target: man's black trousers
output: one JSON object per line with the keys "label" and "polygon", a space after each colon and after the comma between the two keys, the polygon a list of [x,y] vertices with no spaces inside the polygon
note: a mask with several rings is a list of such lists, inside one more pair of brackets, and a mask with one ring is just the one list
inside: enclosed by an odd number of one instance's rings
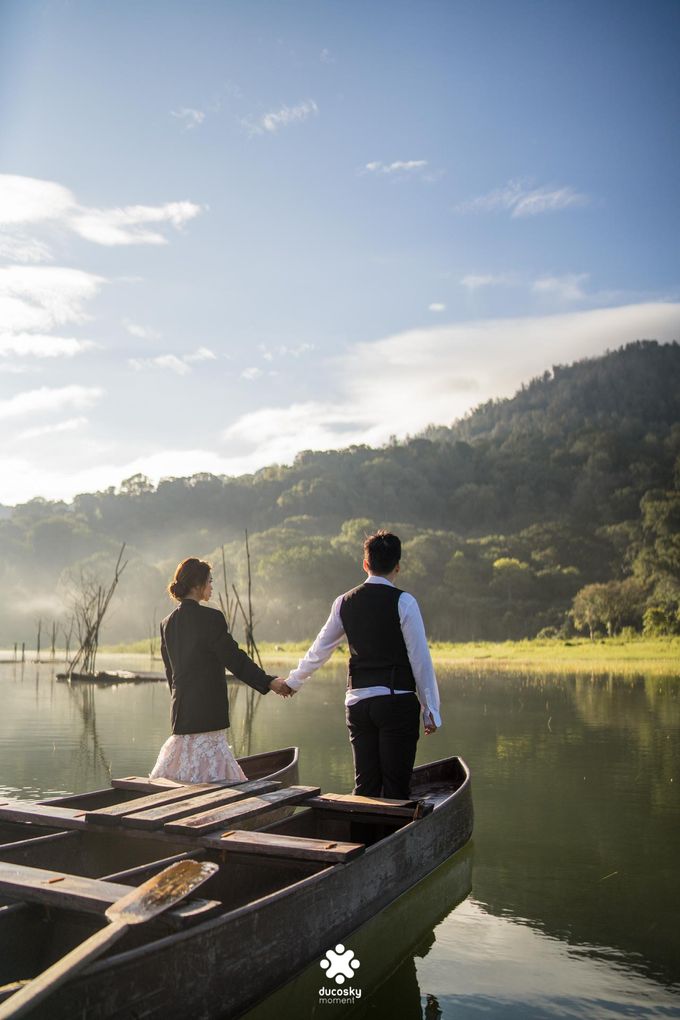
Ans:
{"label": "man's black trousers", "polygon": [[346,716],[354,758],[355,774],[354,794],[401,799],[408,799],[410,795],[410,784],[419,733],[420,705],[415,694],[408,693],[376,696],[364,699],[346,707]]}

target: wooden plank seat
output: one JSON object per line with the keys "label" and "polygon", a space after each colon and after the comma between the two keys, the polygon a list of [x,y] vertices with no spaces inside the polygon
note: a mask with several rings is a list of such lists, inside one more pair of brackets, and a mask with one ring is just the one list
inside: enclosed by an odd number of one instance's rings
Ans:
{"label": "wooden plank seat", "polygon": [[152,780],[147,777],[129,776],[127,777],[115,778],[111,780],[111,786],[115,789],[127,790],[146,793],[152,793],[161,791],[164,789],[171,789],[180,788],[189,784],[177,782],[173,780],[160,777]]}
{"label": "wooden plank seat", "polygon": [[422,817],[432,812],[434,804],[425,800],[403,800],[369,797],[351,794],[340,794],[329,793],[310,798],[307,802],[306,806],[316,809],[385,816],[410,819]]}
{"label": "wooden plank seat", "polygon": [[[221,786],[215,789],[215,784],[203,784],[189,785],[152,794],[148,796],[85,812],[85,817],[88,822],[103,825],[131,824],[135,827],[152,829],[160,827],[166,819],[188,814],[204,805],[224,803],[245,798],[250,794],[274,788],[280,784],[275,781],[258,780],[235,787]],[[131,823],[129,819],[133,816],[143,816],[140,824]],[[184,804],[189,805],[187,809],[182,808]]]}
{"label": "wooden plank seat", "polygon": [[5,821],[34,823],[38,825],[64,829],[85,828],[87,824],[84,817],[85,813],[74,808],[61,807],[41,804],[34,801],[27,801],[16,799],[1,799],[0,804],[0,820]]}
{"label": "wooden plank seat", "polygon": [[223,805],[229,805],[246,800],[252,794],[265,794],[279,789],[281,785],[280,781],[268,780],[256,780],[235,788],[225,788],[167,804],[163,804],[138,811],[131,806],[132,810],[119,816],[123,826],[136,829],[155,830],[162,828],[166,823],[197,813],[216,809]]}
{"label": "wooden plank seat", "polygon": [[[131,886],[97,879],[92,879],[49,870],[0,862],[0,895],[18,901],[41,904],[50,907],[79,910],[90,913],[103,914],[114,902],[130,893]],[[211,917],[222,909],[222,905],[217,901],[194,899],[180,904],[164,916],[177,928]]]}
{"label": "wooden plank seat", "polygon": [[179,820],[167,822],[164,826],[166,832],[187,835],[201,835],[232,824],[241,822],[249,818],[262,815],[278,809],[282,806],[291,806],[306,801],[320,792],[320,787],[300,786],[289,786],[255,797],[250,797],[235,804],[227,804],[210,811],[204,811]]}
{"label": "wooden plank seat", "polygon": [[227,851],[272,857],[281,857],[286,859],[307,860],[334,863],[343,863],[355,857],[365,849],[365,844],[304,837],[276,833],[244,830],[231,830],[220,834],[206,837],[202,842],[203,845]]}

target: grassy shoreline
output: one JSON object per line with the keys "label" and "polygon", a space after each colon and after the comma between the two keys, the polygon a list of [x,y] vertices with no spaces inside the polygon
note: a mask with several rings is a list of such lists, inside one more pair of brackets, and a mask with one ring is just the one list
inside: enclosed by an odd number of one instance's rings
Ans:
{"label": "grassy shoreline", "polygon": [[[591,640],[577,637],[567,641],[554,639],[495,642],[471,642],[463,643],[431,642],[432,657],[435,662],[450,665],[500,669],[517,667],[547,672],[607,670],[625,671],[640,670],[659,672],[680,673],[680,637],[656,638],[614,638]],[[258,645],[263,659],[279,662],[296,662],[307,650],[309,642],[263,642]],[[149,653],[149,640],[142,640],[134,643],[104,646],[99,651],[104,654],[132,654],[143,655]],[[332,659],[337,661],[346,659],[346,649],[341,646]]]}

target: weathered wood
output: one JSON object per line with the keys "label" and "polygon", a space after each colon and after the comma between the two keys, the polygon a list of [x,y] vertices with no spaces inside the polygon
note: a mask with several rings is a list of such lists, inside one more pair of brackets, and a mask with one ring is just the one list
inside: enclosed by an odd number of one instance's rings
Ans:
{"label": "weathered wood", "polygon": [[320,787],[292,786],[266,793],[259,797],[251,797],[233,805],[229,804],[212,811],[199,813],[186,818],[182,821],[169,822],[164,826],[165,832],[184,834],[204,834],[219,828],[276,810],[283,805],[291,805],[306,801],[320,792]]}
{"label": "weathered wood", "polygon": [[404,800],[365,797],[351,794],[347,795],[328,793],[312,798],[307,802],[307,806],[317,809],[321,809],[364,814],[371,814],[392,817],[405,817],[409,818],[422,817],[432,811],[432,804],[426,801]]}
{"label": "weathered wood", "polygon": [[151,780],[147,777],[129,776],[130,777],[117,778],[111,780],[111,786],[115,789],[127,790],[147,793],[151,794],[155,792],[159,792],[164,789],[176,789],[188,785],[165,778],[159,778]]}
{"label": "weathered wood", "polygon": [[[90,913],[103,914],[117,901],[131,893],[130,886],[116,883],[70,875],[60,872],[0,862],[0,894],[13,899],[67,909],[77,909]],[[216,905],[214,901],[199,900],[175,909],[174,914],[179,918],[193,919],[197,912],[213,911]]]}
{"label": "weathered wood", "polygon": [[328,840],[274,833],[243,830],[232,830],[221,834],[206,838],[205,843],[223,850],[259,855],[334,863],[347,861],[361,853],[365,848],[365,844]]}
{"label": "weathered wood", "polygon": [[119,824],[123,816],[180,801],[214,790],[214,784],[195,784],[164,790],[139,798],[85,812],[85,818],[90,822],[105,825],[115,825]]}
{"label": "weathered wood", "polygon": [[124,826],[137,829],[154,830],[162,827],[167,823],[197,813],[217,808],[223,805],[242,801],[254,793],[268,793],[281,787],[279,781],[267,780],[255,780],[237,787],[224,788],[199,795],[152,807],[146,810],[123,813],[119,816]]}
{"label": "weathered wood", "polygon": [[16,994],[10,1002],[0,1007],[0,1020],[19,1017],[33,1010],[36,1005],[120,938],[131,925],[144,923],[178,904],[219,869],[214,863],[185,860],[173,864],[137,888],[130,890],[105,911],[109,926],[95,933],[45,970]]}
{"label": "weathered wood", "polygon": [[0,821],[27,822],[64,829],[85,828],[87,824],[84,817],[84,812],[78,809],[39,804],[33,801],[14,800],[4,800],[0,801]]}

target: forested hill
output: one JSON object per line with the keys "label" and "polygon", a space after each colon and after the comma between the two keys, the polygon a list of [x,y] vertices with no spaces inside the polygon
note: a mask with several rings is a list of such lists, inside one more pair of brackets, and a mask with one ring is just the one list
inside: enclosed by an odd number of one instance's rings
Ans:
{"label": "forested hill", "polygon": [[572,433],[588,429],[600,429],[627,433],[645,431],[663,432],[679,422],[680,388],[680,350],[677,343],[661,345],[653,341],[640,341],[600,357],[580,361],[568,366],[555,366],[523,387],[513,398],[492,400],[479,406],[449,428],[432,426],[423,433],[428,438],[442,442],[471,441],[483,438],[497,439],[520,433],[537,433],[563,440]]}
{"label": "forested hill", "polygon": [[202,474],[163,481],[156,487],[140,475],[124,481],[119,488],[77,496],[70,504],[34,499],[0,520],[0,561],[3,570],[1,642],[31,638],[37,615],[62,612],[69,573],[104,565],[124,540],[133,554],[110,636],[133,639],[145,633],[155,608],[165,610],[162,594],[169,570],[187,554],[206,556],[219,563],[222,542],[235,577],[242,580],[242,530],[249,528],[255,565],[255,596],[262,638],[307,637],[321,623],[332,595],[361,579],[357,568],[363,531],[381,525],[396,528],[405,540],[403,584],[420,597],[431,634],[443,638],[500,637],[534,634],[543,627],[568,627],[573,596],[589,583],[630,581],[607,625],[642,624],[644,610],[655,610],[658,627],[675,628],[680,585],[680,345],[641,341],[603,356],[554,369],[524,386],[513,398],[486,403],[449,428],[430,428],[424,435],[378,449],[361,446],[339,451],[301,453],[290,467],[273,466],[239,479]]}

